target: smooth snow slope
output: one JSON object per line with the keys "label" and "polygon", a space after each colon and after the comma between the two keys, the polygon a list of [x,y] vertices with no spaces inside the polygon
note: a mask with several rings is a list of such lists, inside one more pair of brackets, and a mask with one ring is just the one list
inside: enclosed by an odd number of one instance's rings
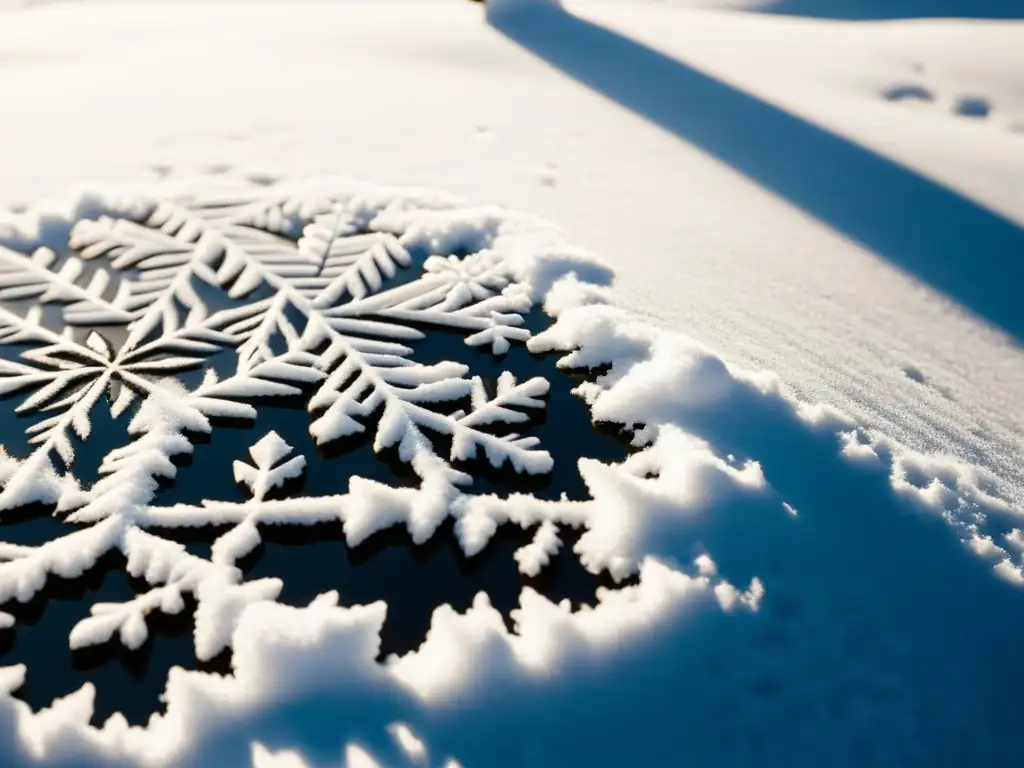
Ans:
{"label": "smooth snow slope", "polygon": [[[434,3],[54,4],[6,12],[0,30],[0,119],[2,123],[0,202],[34,201],[81,180],[127,180],[204,169],[243,168],[295,173],[338,171],[383,181],[422,183],[540,213],[618,266],[621,300],[659,324],[693,334],[742,364],[771,367],[808,399],[830,402],[918,449],[953,453],[994,469],[1021,499],[1024,361],[1019,347],[916,279],[709,154],[567,77],[483,22],[479,6],[455,1]],[[579,6],[596,20],[668,52],[709,73],[896,159],[1019,221],[1024,138],[1008,129],[1020,116],[1019,62],[1024,45],[1021,25],[952,21],[846,24],[748,14],[589,3]],[[962,94],[990,98],[997,108],[987,121],[951,115],[948,105]],[[877,91],[902,84],[919,85],[938,96],[931,105],[885,100]],[[979,259],[984,260],[986,241],[978,236]]]}

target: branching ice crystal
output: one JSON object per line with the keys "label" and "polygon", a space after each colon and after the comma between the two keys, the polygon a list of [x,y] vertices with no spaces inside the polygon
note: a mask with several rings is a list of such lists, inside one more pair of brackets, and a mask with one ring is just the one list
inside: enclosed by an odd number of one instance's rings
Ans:
{"label": "branching ice crystal", "polygon": [[[526,473],[550,472],[552,459],[535,438],[495,428],[529,421],[529,411],[544,408],[549,383],[541,377],[519,382],[510,371],[502,374],[493,393],[461,363],[419,364],[412,345],[431,327],[457,329],[471,346],[488,346],[496,356],[530,337],[522,316],[532,305],[528,287],[517,283],[503,255],[484,246],[467,255],[410,253],[408,238],[394,223],[417,204],[444,209],[444,202],[397,197],[361,198],[350,191],[273,187],[226,196],[186,197],[151,203],[144,217],[107,216],[75,223],[66,255],[44,247],[29,255],[0,247],[0,394],[24,396],[16,411],[30,418],[28,455],[12,456],[0,446],[0,514],[31,503],[50,505],[68,523],[85,524],[39,547],[0,543],[0,601],[29,601],[52,575],[76,579],[112,549],[124,553],[129,573],[152,587],[126,604],[97,603],[69,636],[72,649],[115,640],[136,649],[148,638],[147,619],[153,612],[180,613],[188,593],[197,601],[194,639],[197,659],[210,659],[228,646],[237,616],[251,602],[276,599],[283,585],[276,578],[245,582],[235,563],[260,544],[259,525],[341,521],[350,545],[391,524],[405,522],[417,543],[429,538],[472,479],[452,463],[475,458]],[[366,434],[376,451],[393,448],[421,479],[418,488],[394,488],[360,477],[349,477],[347,492],[318,497],[274,498],[272,492],[305,473],[307,461],[273,431],[260,438],[232,471],[250,499],[161,506],[155,503],[160,478],[175,478],[175,456],[192,452],[190,435],[211,431],[216,419],[255,420],[254,399],[303,395],[311,418],[309,432],[319,444]],[[96,483],[82,484],[76,476],[76,452],[91,439],[93,410],[105,395],[115,418],[132,412],[123,444],[104,456]],[[149,531],[163,527],[229,525],[205,559]],[[551,529],[529,557],[540,564],[558,545]],[[204,376],[188,387],[179,373],[205,368]],[[0,632],[13,625],[13,618],[0,612]]]}

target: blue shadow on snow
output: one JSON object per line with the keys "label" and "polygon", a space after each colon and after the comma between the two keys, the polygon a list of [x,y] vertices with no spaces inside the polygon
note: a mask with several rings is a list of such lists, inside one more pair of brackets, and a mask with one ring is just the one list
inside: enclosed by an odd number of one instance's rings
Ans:
{"label": "blue shadow on snow", "polygon": [[1024,3],[1019,0],[777,0],[756,10],[774,14],[802,16],[842,20],[871,20],[917,18],[1024,19]]}
{"label": "blue shadow on snow", "polygon": [[494,14],[491,22],[499,31],[574,79],[725,162],[769,190],[941,292],[1019,341],[1024,341],[1024,231],[1014,223],[911,170],[626,37],[554,7],[540,6]]}

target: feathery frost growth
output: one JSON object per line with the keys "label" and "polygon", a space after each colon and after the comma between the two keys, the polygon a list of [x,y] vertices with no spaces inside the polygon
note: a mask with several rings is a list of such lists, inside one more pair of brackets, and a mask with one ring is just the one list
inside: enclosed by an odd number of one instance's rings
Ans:
{"label": "feathery frost growth", "polygon": [[[510,371],[500,375],[493,397],[465,364],[417,364],[412,346],[430,327],[455,329],[470,346],[485,346],[498,355],[529,338],[522,315],[532,307],[531,285],[500,252],[484,247],[465,255],[412,248],[397,223],[415,231],[420,210],[454,242],[474,229],[473,219],[450,198],[421,190],[359,190],[343,184],[309,184],[166,196],[158,201],[136,201],[121,214],[74,222],[65,256],[45,246],[28,255],[0,247],[0,340],[8,349],[0,364],[0,395],[23,395],[15,411],[28,417],[28,455],[0,454],[0,515],[33,502],[51,505],[71,523],[91,524],[39,547],[1,545],[0,599],[28,600],[42,589],[49,575],[76,578],[112,549],[124,553],[130,575],[144,578],[153,588],[126,604],[97,604],[70,634],[72,649],[117,640],[131,650],[144,644],[151,613],[179,614],[185,592],[196,598],[195,648],[198,659],[210,659],[229,643],[234,623],[248,603],[276,598],[282,585],[274,578],[244,584],[235,563],[260,544],[260,523],[297,524],[341,519],[352,544],[389,525],[405,521],[417,542],[426,540],[447,515],[471,478],[451,462],[478,459],[522,473],[547,473],[553,461],[535,438],[499,428],[529,421],[529,412],[545,408],[548,383],[542,377],[519,382]],[[309,431],[319,444],[366,434],[376,451],[391,449],[421,478],[419,489],[395,489],[363,478],[351,477],[347,493],[317,498],[273,499],[267,495],[303,473],[307,462],[273,431],[251,445],[249,462],[235,461],[234,477],[252,496],[244,503],[207,500],[198,505],[153,506],[159,481],[176,477],[175,456],[192,452],[189,434],[209,432],[215,419],[254,420],[254,399],[304,395],[311,418]],[[133,411],[123,444],[102,458],[99,480],[86,487],[76,478],[76,451],[91,437],[93,411],[104,396],[114,418]],[[231,525],[214,543],[208,560],[145,531],[150,527]],[[201,367],[206,373],[190,388],[178,374]],[[2,628],[14,622],[3,613]]]}

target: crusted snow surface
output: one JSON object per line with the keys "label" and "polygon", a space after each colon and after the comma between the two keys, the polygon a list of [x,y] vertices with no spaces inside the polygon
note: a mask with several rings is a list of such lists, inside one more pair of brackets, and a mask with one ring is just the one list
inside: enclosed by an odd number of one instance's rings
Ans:
{"label": "crusted snow surface", "polygon": [[[162,712],[139,728],[115,714],[100,729],[90,725],[94,688],[89,684],[38,713],[9,694],[31,679],[33,669],[0,667],[0,740],[11,763],[191,765],[472,765],[664,763],[666,753],[733,764],[800,754],[813,763],[861,765],[869,754],[903,764],[959,754],[993,765],[1016,753],[1016,711],[999,710],[990,658],[1013,688],[1020,680],[1011,660],[1022,619],[1020,511],[998,496],[992,477],[955,459],[920,455],[828,408],[801,403],[772,374],[743,372],[684,335],[657,330],[613,305],[605,266],[540,220],[427,190],[378,188],[335,179],[256,185],[221,181],[89,193],[102,215],[70,222],[72,255],[31,240],[39,222],[22,233],[26,251],[0,251],[5,298],[31,297],[31,309],[3,309],[3,342],[27,345],[0,370],[5,391],[29,393],[19,409],[38,414],[26,456],[1,455],[0,514],[39,501],[86,527],[40,546],[0,545],[0,600],[28,601],[55,575],[73,579],[114,549],[151,589],[125,604],[96,604],[68,638],[72,648],[110,642],[140,648],[153,612],[180,613],[186,593],[196,600],[194,647],[200,661],[232,649],[232,676],[172,669]],[[582,528],[573,550],[591,573],[609,573],[620,586],[599,591],[597,605],[574,610],[524,587],[511,632],[483,592],[464,615],[439,605],[421,647],[376,663],[387,605],[343,607],[331,591],[303,607],[280,604],[280,579],[245,581],[235,563],[260,542],[259,525],[341,521],[351,547],[380,529],[401,523],[421,543],[450,515],[465,554],[482,552],[500,525],[538,526],[534,540],[515,555],[522,573],[539,575],[562,543],[558,527]],[[522,473],[547,473],[552,457],[529,436],[497,430],[544,406],[548,382],[502,373],[494,395],[462,364],[418,365],[409,343],[440,326],[500,356],[513,343],[561,355],[559,366],[597,372],[577,388],[596,421],[624,425],[636,450],[616,465],[581,456],[578,467],[591,498],[577,501],[472,494],[455,460],[473,458]],[[421,480],[410,489],[352,476],[345,494],[274,498],[306,470],[306,460],[274,432],[258,436],[232,471],[251,498],[160,506],[155,499],[158,479],[175,477],[174,455],[191,452],[190,434],[211,430],[217,418],[253,419],[252,399],[306,394],[316,441],[363,435],[378,450],[393,449]],[[90,412],[102,395],[131,417],[124,444],[107,455],[93,484],[75,478],[75,447],[90,437]],[[148,529],[229,524],[205,559]],[[531,339],[522,315],[537,303],[556,321]],[[231,374],[218,377],[209,359],[231,354]],[[949,627],[949,595],[957,595],[962,620]],[[68,331],[52,330],[42,309],[55,310]],[[177,374],[207,368],[190,389]],[[122,328],[121,335],[92,330],[100,322]],[[18,629],[1,613],[0,633]],[[387,281],[419,267],[409,281]]]}

